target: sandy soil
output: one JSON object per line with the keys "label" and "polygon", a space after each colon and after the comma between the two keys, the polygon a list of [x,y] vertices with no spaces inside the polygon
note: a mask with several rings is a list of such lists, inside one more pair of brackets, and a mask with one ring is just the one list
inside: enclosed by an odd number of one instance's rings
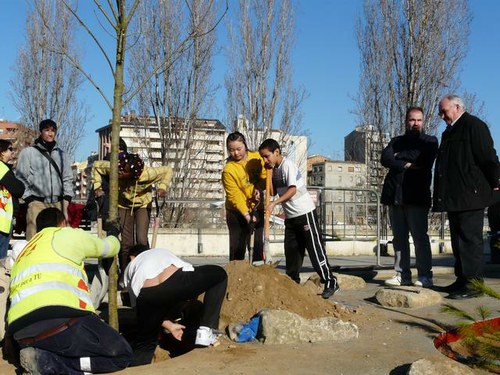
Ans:
{"label": "sandy soil", "polygon": [[[157,362],[148,366],[126,369],[121,373],[134,374],[224,374],[342,374],[346,375],[405,374],[410,364],[420,358],[437,359],[445,357],[433,347],[433,338],[448,326],[456,322],[455,318],[440,312],[440,305],[416,309],[383,308],[374,301],[373,297],[383,280],[369,279],[366,287],[360,290],[340,290],[331,300],[325,301],[315,293],[314,289],[296,284],[271,267],[250,268],[243,262],[232,262],[227,267],[229,278],[228,294],[221,314],[221,329],[230,323],[245,321],[262,308],[280,308],[295,312],[307,318],[323,316],[335,316],[359,326],[359,338],[345,343],[330,343],[290,345],[266,345],[259,343],[236,344],[224,336],[217,347],[191,350],[185,354],[170,358],[167,351],[159,350]],[[498,302],[489,297],[483,297],[478,299],[453,302],[458,306],[469,310],[478,305],[488,306],[496,317],[500,315]],[[500,292],[500,269],[497,273],[486,281],[488,285]],[[16,374],[16,368],[4,361],[0,365],[0,374]],[[454,280],[450,275],[435,277],[436,285],[445,285]],[[476,374],[485,374],[488,372],[476,369]],[[127,311],[121,311],[121,317],[127,317]]]}

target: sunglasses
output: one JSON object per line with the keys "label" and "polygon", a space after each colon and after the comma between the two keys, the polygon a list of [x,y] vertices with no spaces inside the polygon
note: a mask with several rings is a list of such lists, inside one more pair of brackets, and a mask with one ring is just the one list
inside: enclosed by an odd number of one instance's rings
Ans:
{"label": "sunglasses", "polygon": [[11,147],[6,148],[10,151],[13,151],[13,148]]}

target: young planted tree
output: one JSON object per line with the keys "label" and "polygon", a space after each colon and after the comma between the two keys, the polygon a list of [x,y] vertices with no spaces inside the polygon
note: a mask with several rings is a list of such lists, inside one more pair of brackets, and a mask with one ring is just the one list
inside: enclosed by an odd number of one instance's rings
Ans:
{"label": "young planted tree", "polygon": [[286,135],[297,134],[300,129],[301,116],[300,107],[305,96],[304,90],[295,87],[293,83],[293,72],[291,60],[294,32],[293,2],[289,0],[278,1],[270,0],[240,0],[238,9],[235,13],[235,21],[228,23],[230,45],[227,51],[229,71],[225,79],[226,94],[227,124],[233,124],[233,130],[237,128],[244,134],[251,149],[256,149],[264,139],[271,137],[273,130],[281,130],[279,142],[286,143]]}
{"label": "young planted tree", "polygon": [[[122,116],[122,108],[126,107],[131,101],[151,80],[159,72],[163,72],[181,56],[185,49],[196,37],[201,35],[202,29],[198,28],[198,24],[190,24],[188,28],[190,30],[174,49],[179,52],[173,55],[167,55],[155,62],[154,66],[142,76],[138,77],[129,84],[125,91],[125,61],[130,52],[141,38],[140,34],[129,35],[132,23],[137,22],[137,11],[139,7],[145,0],[125,0],[107,1],[104,6],[100,0],[93,0],[94,11],[99,20],[99,26],[93,26],[94,24],[82,17],[79,12],[79,8],[69,0],[54,0],[66,8],[95,44],[102,57],[102,61],[107,67],[113,79],[112,99],[108,97],[105,91],[94,79],[87,69],[83,67],[71,52],[61,49],[57,51],[64,59],[78,69],[102,97],[112,112],[112,134],[110,162],[111,166],[110,179],[110,199],[109,222],[117,224],[118,218],[118,161],[119,139]],[[118,329],[118,322],[116,298],[117,269],[115,259],[110,271],[110,278],[109,297],[110,309],[109,324]],[[49,23],[44,22],[47,31],[54,37],[56,32]],[[39,13],[44,0],[34,0],[35,6]],[[107,37],[111,37],[112,43],[105,39]],[[151,46],[155,48],[160,46]]]}
{"label": "young planted tree", "polygon": [[[458,317],[460,320],[456,325],[456,329],[462,338],[458,343],[465,348],[469,355],[469,364],[486,369],[493,373],[500,373],[500,331],[498,327],[488,322],[482,322],[491,317],[492,313],[489,309],[483,306],[478,306],[474,312],[467,311],[447,302],[442,306],[441,311]],[[476,280],[472,282],[473,288],[497,300],[500,300],[500,293],[487,286],[482,282]],[[446,346],[439,349],[445,353],[451,349],[447,344]],[[474,328],[473,323],[478,323],[482,325],[482,329]]]}
{"label": "young planted tree", "polygon": [[26,43],[19,49],[14,70],[14,77],[9,81],[11,89],[10,96],[16,109],[20,114],[22,123],[37,133],[40,121],[47,118],[53,119],[58,125],[57,141],[71,157],[74,153],[83,133],[84,127],[88,119],[88,109],[78,96],[83,80],[76,68],[67,62],[61,54],[71,54],[75,61],[79,61],[78,51],[74,36],[75,25],[72,16],[62,3],[49,0],[41,0],[36,3],[37,8],[31,10],[26,19]]}

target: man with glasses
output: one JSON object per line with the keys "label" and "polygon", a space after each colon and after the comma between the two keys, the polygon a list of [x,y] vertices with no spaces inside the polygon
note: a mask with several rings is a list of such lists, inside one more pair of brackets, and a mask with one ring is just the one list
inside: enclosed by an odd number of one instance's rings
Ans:
{"label": "man with glasses", "polygon": [[453,254],[455,258],[455,269],[456,281],[443,289],[450,294],[447,298],[458,299],[464,299],[478,297],[483,294],[472,287],[472,281],[483,282],[483,231],[484,209],[499,199],[499,187],[500,169],[499,162],[488,126],[478,118],[466,112],[463,100],[455,95],[446,95],[439,104],[439,114],[447,126],[442,136],[435,168],[433,207],[435,211],[447,211],[448,216]]}

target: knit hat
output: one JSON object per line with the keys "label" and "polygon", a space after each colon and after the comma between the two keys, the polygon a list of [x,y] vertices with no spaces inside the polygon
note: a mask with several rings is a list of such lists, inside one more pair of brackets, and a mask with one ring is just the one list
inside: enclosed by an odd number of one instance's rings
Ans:
{"label": "knit hat", "polygon": [[136,154],[120,153],[119,155],[118,168],[119,175],[129,176],[136,180],[140,177],[143,171],[144,167],[144,163],[140,157]]}
{"label": "knit hat", "polygon": [[119,141],[119,150],[125,152],[127,152],[127,145],[125,141],[120,136]]}
{"label": "knit hat", "polygon": [[57,123],[50,119],[45,119],[40,122],[39,127],[40,132],[41,132],[45,129],[51,127],[53,128],[56,133],[57,131]]}

